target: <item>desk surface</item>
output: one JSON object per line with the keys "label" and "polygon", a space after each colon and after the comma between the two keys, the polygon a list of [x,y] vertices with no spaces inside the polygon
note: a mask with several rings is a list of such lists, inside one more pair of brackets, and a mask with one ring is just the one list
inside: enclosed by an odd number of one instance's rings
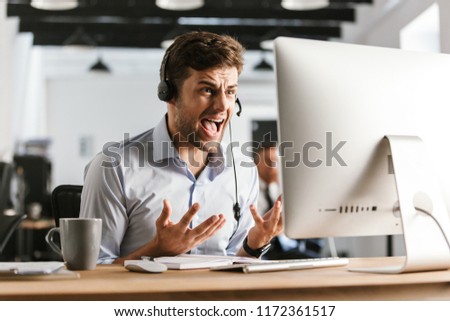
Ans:
{"label": "desk surface", "polygon": [[[391,275],[348,272],[346,267],[323,268],[317,269],[249,274],[234,272],[223,272],[204,270],[188,270],[180,271],[170,270],[161,274],[153,274],[128,272],[122,265],[100,265],[93,271],[80,271],[80,278],[75,280],[17,281],[0,281],[0,300],[203,300],[404,300],[450,300],[450,270]],[[350,266],[354,267],[358,266],[379,265],[398,263],[400,258],[363,258],[350,260]]]}
{"label": "desk surface", "polygon": [[20,223],[19,227],[22,229],[29,230],[34,230],[49,229],[55,226],[55,223],[53,219],[46,218],[42,218],[37,220],[30,219],[26,219]]}

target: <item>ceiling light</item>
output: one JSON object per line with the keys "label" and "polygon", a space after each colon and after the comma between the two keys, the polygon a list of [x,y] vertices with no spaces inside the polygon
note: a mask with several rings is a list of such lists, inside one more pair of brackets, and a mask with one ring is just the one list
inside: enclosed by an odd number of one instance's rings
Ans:
{"label": "ceiling light", "polygon": [[167,40],[162,40],[160,45],[162,49],[166,50],[171,46],[174,41],[174,39],[165,39]]}
{"label": "ceiling light", "polygon": [[261,49],[271,51],[275,50],[274,49],[274,39],[268,39],[260,42],[260,45]]}
{"label": "ceiling light", "polygon": [[329,0],[283,0],[281,1],[281,5],[284,9],[291,10],[314,10],[323,8],[328,6],[329,4]]}
{"label": "ceiling light", "polygon": [[254,66],[254,70],[259,71],[271,71],[273,70],[273,66],[266,61],[265,58],[262,58],[262,59],[258,64]]}
{"label": "ceiling light", "polygon": [[90,71],[94,72],[109,73],[110,73],[110,69],[109,68],[102,60],[100,56],[99,56],[95,64],[94,64],[90,67]]}
{"label": "ceiling light", "polygon": [[253,69],[256,71],[271,71],[273,70],[273,66],[268,62],[267,61],[264,56],[264,52],[260,62],[255,65]]}
{"label": "ceiling light", "polygon": [[68,10],[76,8],[79,4],[77,0],[32,0],[31,2],[31,6],[37,9],[46,10]]}
{"label": "ceiling light", "polygon": [[173,29],[168,32],[163,38],[160,44],[161,48],[167,50],[170,46],[175,40],[175,38],[189,31],[188,29],[182,26],[178,25],[176,25]]}
{"label": "ceiling light", "polygon": [[161,8],[163,9],[170,10],[192,10],[200,8],[205,5],[204,4],[204,0],[156,0],[156,5]]}
{"label": "ceiling light", "polygon": [[74,32],[63,42],[63,46],[70,47],[95,47],[98,45],[97,44],[93,38],[88,34],[86,32],[82,26],[76,28]]}
{"label": "ceiling light", "polygon": [[282,27],[276,27],[268,31],[261,39],[260,44],[261,49],[268,51],[273,51],[274,47],[274,41],[276,38],[281,36],[286,37],[296,37],[293,33],[286,29]]}

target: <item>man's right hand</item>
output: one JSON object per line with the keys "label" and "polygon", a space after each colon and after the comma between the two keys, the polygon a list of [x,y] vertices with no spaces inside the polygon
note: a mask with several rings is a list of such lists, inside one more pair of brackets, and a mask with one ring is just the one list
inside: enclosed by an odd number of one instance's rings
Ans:
{"label": "man's right hand", "polygon": [[176,255],[187,252],[213,236],[218,230],[224,226],[226,220],[223,214],[213,215],[199,225],[194,228],[189,227],[193,218],[200,208],[199,203],[194,203],[177,224],[171,221],[170,217],[172,213],[172,209],[168,200],[164,200],[164,207],[160,216],[156,221],[157,234],[154,240],[156,248],[159,252],[157,256],[166,255]]}
{"label": "man's right hand", "polygon": [[170,220],[172,209],[168,200],[164,200],[164,207],[159,217],[156,221],[157,234],[155,238],[145,245],[132,253],[126,257],[116,259],[114,263],[121,263],[127,259],[138,259],[142,256],[148,256],[155,257],[167,255],[169,256],[185,253],[213,236],[218,230],[224,226],[226,220],[223,214],[213,215],[199,225],[194,228],[190,228],[191,221],[200,208],[198,203],[193,204],[189,210],[184,214],[180,221],[176,224]]}

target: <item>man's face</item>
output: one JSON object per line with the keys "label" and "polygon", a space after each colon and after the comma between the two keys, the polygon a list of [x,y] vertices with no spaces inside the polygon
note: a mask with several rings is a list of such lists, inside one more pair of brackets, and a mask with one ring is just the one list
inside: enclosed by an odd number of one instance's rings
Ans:
{"label": "man's face", "polygon": [[181,88],[179,88],[179,94],[177,99],[168,103],[168,119],[169,131],[178,146],[186,146],[186,142],[206,152],[215,152],[218,144],[222,139],[226,127],[232,115],[234,109],[236,97],[238,81],[238,73],[236,68],[222,67],[224,68],[213,68],[201,71],[191,70],[191,74],[184,82]]}

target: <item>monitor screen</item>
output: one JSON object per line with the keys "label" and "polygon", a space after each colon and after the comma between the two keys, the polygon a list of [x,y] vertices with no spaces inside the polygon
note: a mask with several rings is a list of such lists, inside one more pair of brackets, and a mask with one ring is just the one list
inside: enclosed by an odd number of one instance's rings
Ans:
{"label": "monitor screen", "polygon": [[[321,41],[280,37],[275,40],[275,54],[279,121],[278,125],[282,175],[283,209],[285,232],[290,238],[299,238],[404,234],[405,217],[403,213],[406,206],[413,206],[414,214],[405,220],[425,220],[422,229],[429,229],[431,234],[439,234],[437,242],[441,242],[444,256],[448,256],[444,265],[450,265],[450,250],[448,244],[450,229],[448,210],[450,203],[450,122],[448,116],[450,109],[450,55],[409,52],[403,50]],[[407,180],[421,177],[430,178],[434,184],[416,187]],[[428,241],[416,233],[420,225],[412,223],[413,238],[419,237],[422,243]],[[430,192],[430,185],[439,187]],[[433,213],[438,207],[440,214]]]}

